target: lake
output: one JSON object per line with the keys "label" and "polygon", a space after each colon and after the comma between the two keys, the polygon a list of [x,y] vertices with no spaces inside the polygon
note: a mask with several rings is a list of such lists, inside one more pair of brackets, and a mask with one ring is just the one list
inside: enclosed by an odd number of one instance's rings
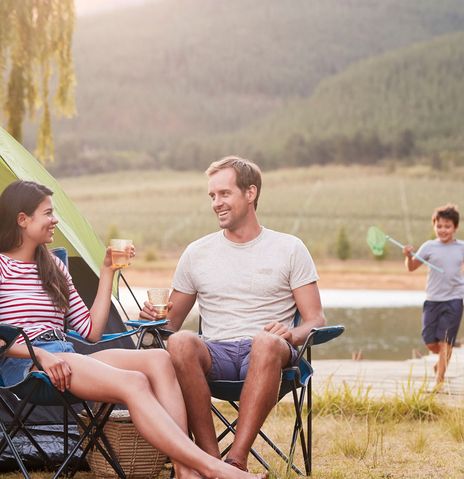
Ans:
{"label": "lake", "polygon": [[[363,359],[394,360],[404,360],[412,357],[412,350],[417,349],[425,353],[420,334],[421,328],[421,309],[425,296],[423,291],[337,290],[321,290],[321,298],[327,319],[329,324],[343,324],[346,329],[344,334],[336,340],[326,344],[319,345],[312,350],[314,359],[350,359],[353,352],[362,351]],[[195,309],[189,317],[185,325],[188,329],[196,330],[196,319],[198,314]],[[146,298],[146,288],[132,288],[139,301],[143,302]],[[126,289],[121,288],[121,298],[124,306],[133,304]],[[127,308],[132,317],[137,315],[137,308]]]}

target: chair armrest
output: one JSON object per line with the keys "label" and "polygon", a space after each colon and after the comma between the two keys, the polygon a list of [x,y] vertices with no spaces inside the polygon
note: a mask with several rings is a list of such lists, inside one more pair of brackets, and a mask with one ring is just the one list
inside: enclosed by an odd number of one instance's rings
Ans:
{"label": "chair armrest", "polygon": [[336,325],[334,326],[328,326],[317,328],[313,328],[307,336],[305,341],[301,347],[297,359],[297,363],[301,360],[305,353],[307,349],[315,345],[324,343],[332,340],[339,336],[344,332],[345,328],[343,325]]}
{"label": "chair armrest", "polygon": [[28,349],[31,358],[34,364],[39,370],[44,370],[37,358],[34,351],[31,343],[27,335],[21,327],[14,326],[10,325],[0,325],[0,357],[4,355],[7,350],[15,343],[19,336],[22,336]]}
{"label": "chair armrest", "polygon": [[139,333],[148,328],[156,328],[163,325],[167,324],[167,320],[150,321],[134,320],[125,322],[125,324],[133,328],[128,330],[116,333],[107,333],[102,335],[99,341],[95,342],[91,342],[87,340],[80,335],[76,331],[72,330],[67,331],[67,335],[72,339],[87,345],[95,345],[110,342]]}

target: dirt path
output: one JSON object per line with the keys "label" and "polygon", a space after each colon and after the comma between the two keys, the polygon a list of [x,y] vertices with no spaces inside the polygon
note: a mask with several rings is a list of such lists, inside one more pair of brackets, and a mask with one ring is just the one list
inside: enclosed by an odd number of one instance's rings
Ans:
{"label": "dirt path", "polygon": [[[407,272],[400,261],[385,262],[361,260],[353,260],[344,262],[335,260],[324,260],[317,263],[320,278],[319,285],[320,289],[355,289],[408,290],[424,290],[426,278],[426,269],[424,268],[412,273]],[[158,287],[170,285],[176,264],[176,258],[152,264],[136,264],[127,269],[124,273],[130,284],[134,286],[147,286]]]}

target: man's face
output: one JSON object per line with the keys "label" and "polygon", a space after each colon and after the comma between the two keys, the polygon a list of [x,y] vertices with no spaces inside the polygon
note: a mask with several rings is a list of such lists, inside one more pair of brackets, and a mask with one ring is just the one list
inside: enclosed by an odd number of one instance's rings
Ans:
{"label": "man's face", "polygon": [[454,240],[454,236],[457,228],[454,225],[453,221],[449,219],[442,218],[438,218],[434,225],[434,230],[437,238],[443,243],[448,243]]}
{"label": "man's face", "polygon": [[[236,174],[233,168],[226,168],[217,172],[210,176],[208,183],[208,193],[210,197],[213,210],[216,214],[221,228],[233,231],[245,224],[250,206],[249,193],[240,190],[236,183]],[[251,207],[253,207],[253,202],[251,202]]]}

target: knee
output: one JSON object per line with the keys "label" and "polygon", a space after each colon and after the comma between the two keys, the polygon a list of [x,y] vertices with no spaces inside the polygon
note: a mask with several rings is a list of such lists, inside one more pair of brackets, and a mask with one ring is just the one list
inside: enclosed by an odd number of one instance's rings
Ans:
{"label": "knee", "polygon": [[155,371],[160,369],[164,370],[168,368],[172,367],[172,363],[170,354],[166,350],[162,349],[150,349],[142,351],[149,356],[148,361],[156,367],[150,367],[150,369]]}
{"label": "knee", "polygon": [[192,359],[197,356],[199,338],[196,334],[188,331],[179,331],[168,338],[167,349],[174,364]]}
{"label": "knee", "polygon": [[440,349],[439,343],[430,343],[426,344],[426,346],[431,352],[437,354],[439,353]]}
{"label": "knee", "polygon": [[283,346],[286,341],[279,336],[269,333],[265,331],[261,331],[253,338],[252,347],[252,354],[256,355],[263,359],[271,359],[275,357],[280,357],[282,349],[282,344]]}
{"label": "knee", "polygon": [[125,385],[126,383],[129,394],[133,394],[135,390],[138,393],[142,393],[145,391],[151,391],[150,383],[148,377],[144,373],[137,371],[131,370],[126,373],[127,377],[124,383]]}

